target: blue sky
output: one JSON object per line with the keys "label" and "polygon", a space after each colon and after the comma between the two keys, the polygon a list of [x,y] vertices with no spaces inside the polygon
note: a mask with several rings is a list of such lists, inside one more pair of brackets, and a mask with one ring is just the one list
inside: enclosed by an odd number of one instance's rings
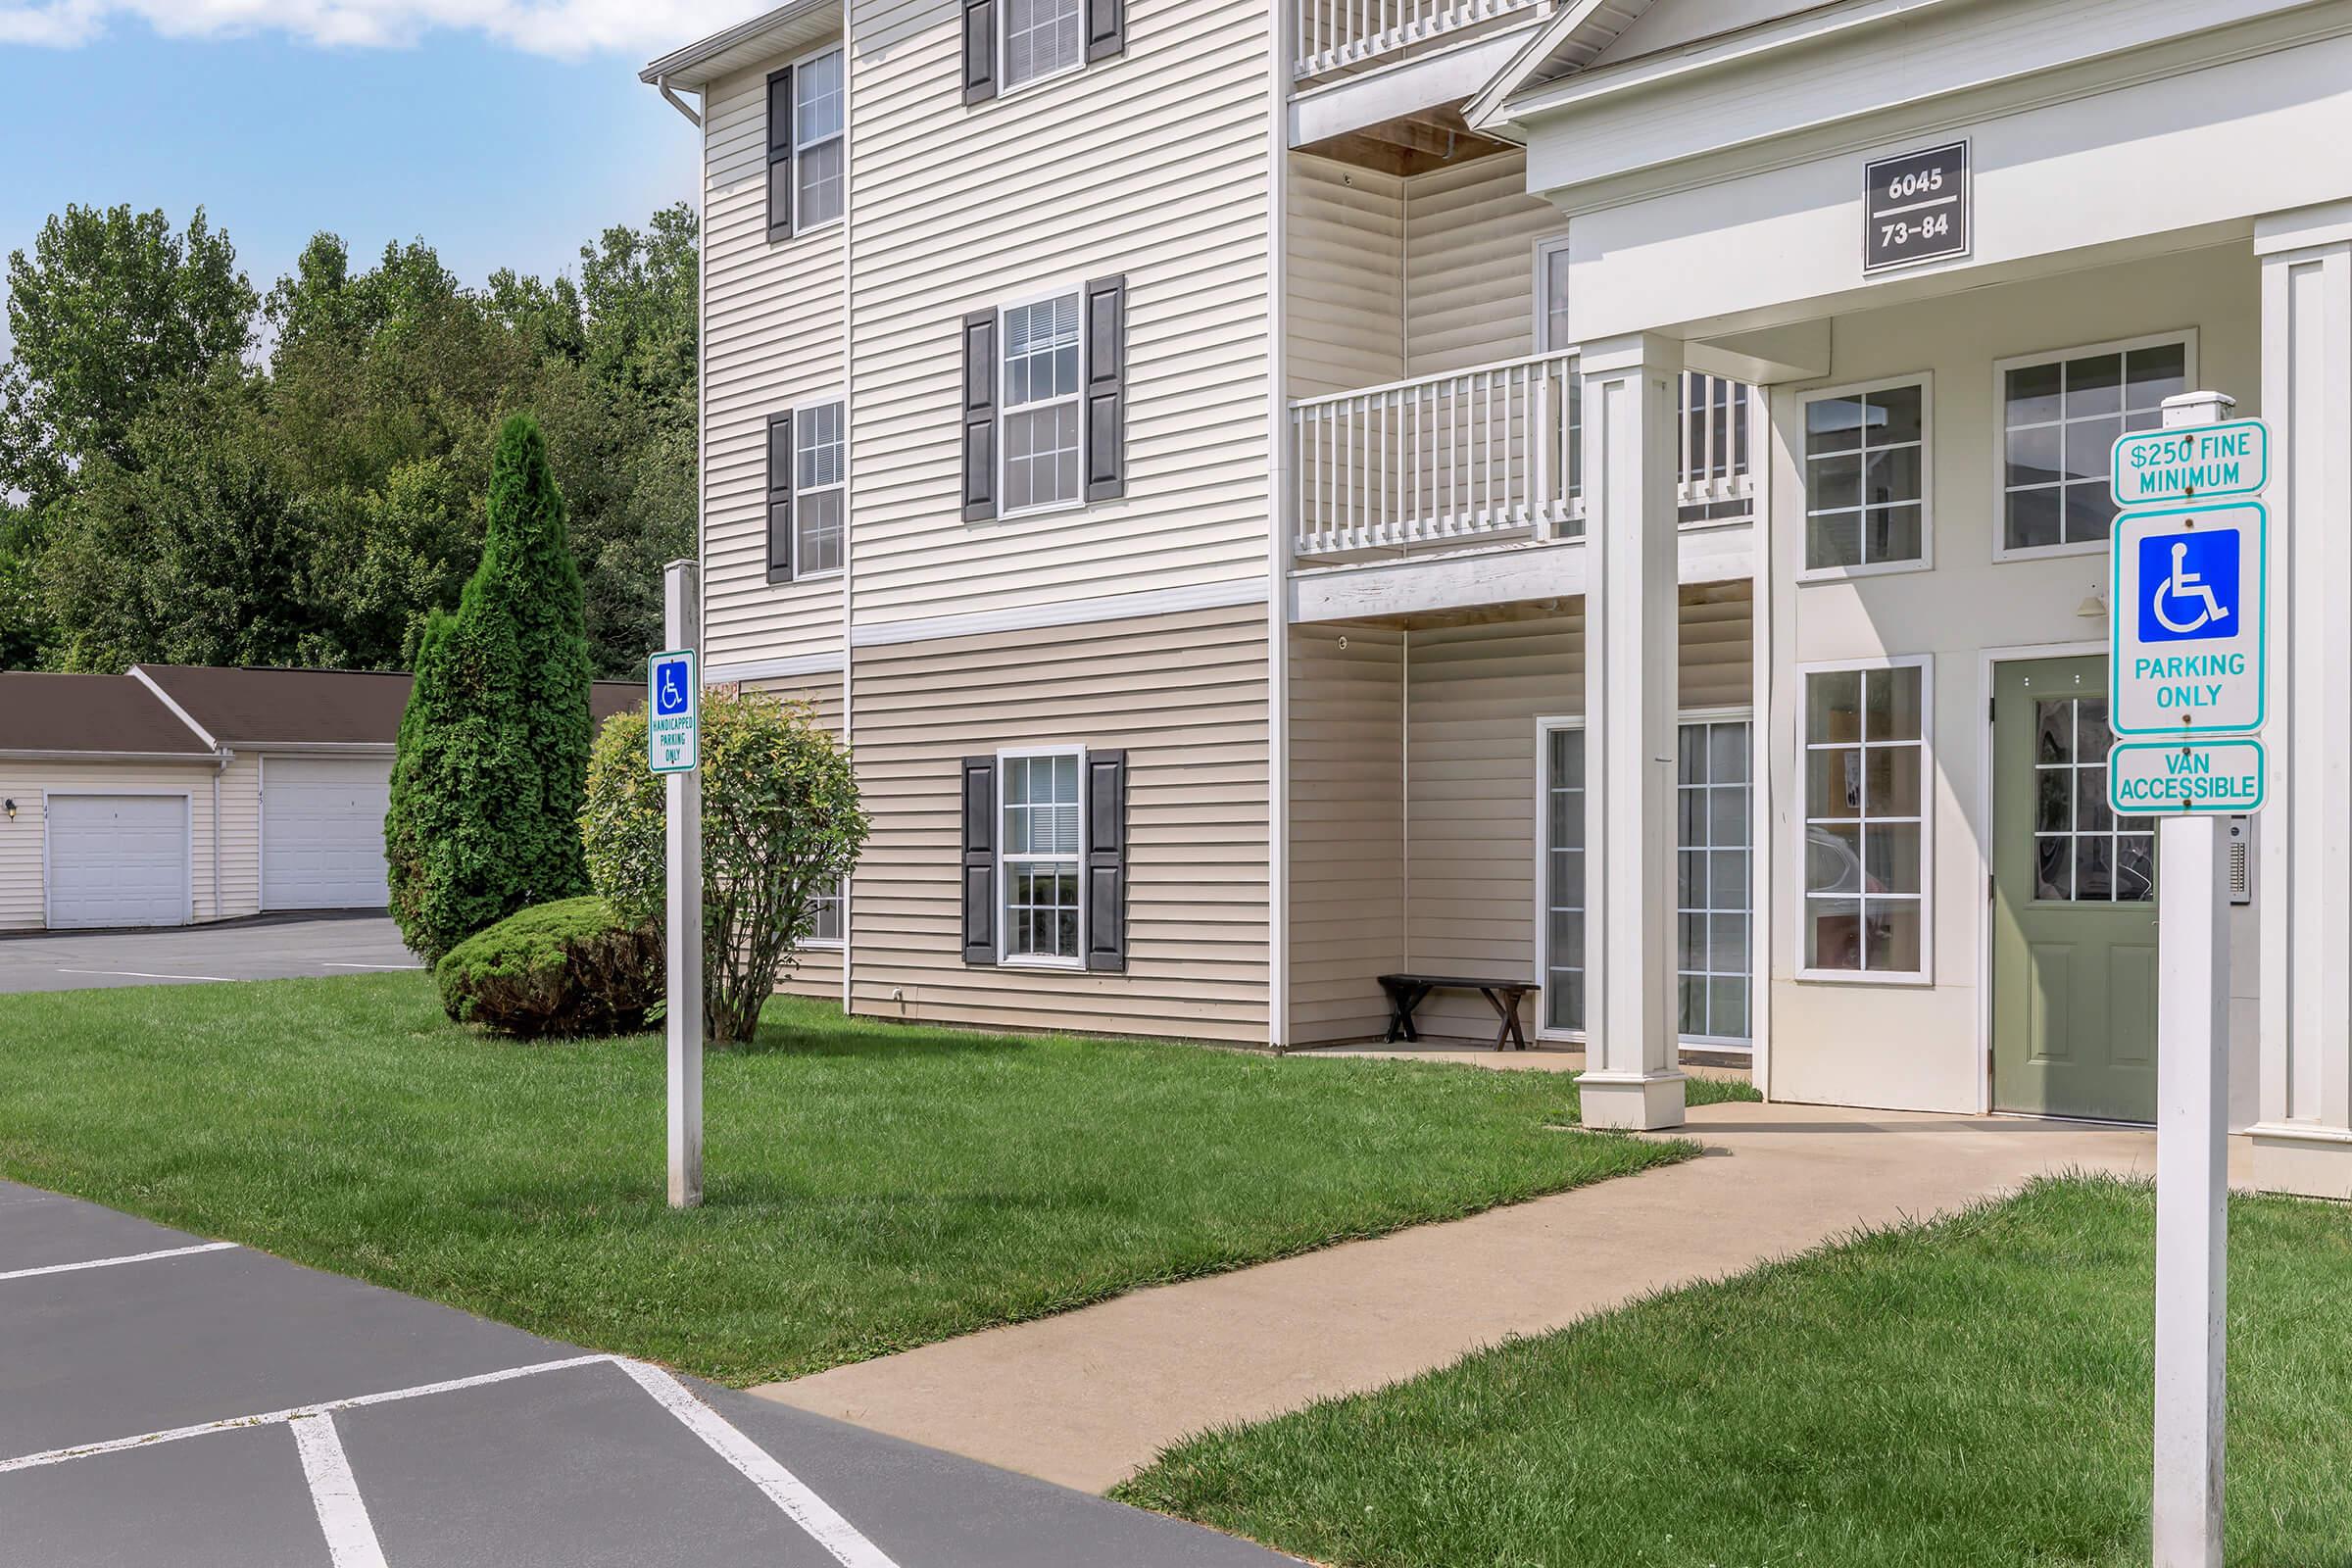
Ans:
{"label": "blue sky", "polygon": [[[400,16],[405,0],[283,0],[279,24],[163,36],[142,17],[116,13],[102,0],[54,0],[26,7],[0,0],[0,255],[29,245],[45,217],[71,203],[163,208],[179,227],[199,203],[231,236],[256,290],[265,294],[317,229],[332,229],[350,242],[356,261],[371,260],[388,240],[424,237],[460,277],[476,283],[501,265],[542,273],[576,268],[576,250],[611,222],[641,223],[658,207],[695,195],[696,131],[634,74],[649,58],[710,29],[710,9],[666,25],[659,19],[688,11],[645,0],[627,27],[565,26],[564,16],[541,17],[564,55],[542,53],[481,29],[441,27]],[[354,4],[386,26],[366,42],[331,42],[337,12]],[[578,8],[609,24],[612,12],[590,0]],[[11,37],[60,37],[61,43],[9,43]],[[419,12],[449,9],[419,0]]]}

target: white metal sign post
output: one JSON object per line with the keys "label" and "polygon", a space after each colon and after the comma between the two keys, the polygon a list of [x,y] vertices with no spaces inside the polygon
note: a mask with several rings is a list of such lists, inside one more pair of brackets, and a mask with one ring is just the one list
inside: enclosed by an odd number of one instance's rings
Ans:
{"label": "white metal sign post", "polygon": [[667,1197],[671,1208],[691,1208],[701,1203],[703,1183],[703,892],[699,729],[701,695],[698,647],[700,628],[699,563],[677,560],[664,568],[665,636],[671,651],[654,655],[648,665],[648,765],[665,777],[667,1135]]}
{"label": "white metal sign post", "polygon": [[2266,511],[2256,502],[2199,497],[2256,490],[2268,479],[2268,434],[2258,420],[2227,421],[2230,398],[2201,391],[2166,400],[2163,430],[2124,436],[2115,446],[2111,489],[2119,505],[2140,505],[2116,516],[2112,538],[2110,721],[2119,739],[2108,760],[2110,804],[2118,813],[2158,816],[2159,960],[2153,1539],[2155,1568],[2219,1568],[2222,1558],[2226,1322],[2229,914],[2225,889],[2223,813],[2251,812],[2263,805],[2263,748],[2249,733],[2263,725],[2267,700]]}

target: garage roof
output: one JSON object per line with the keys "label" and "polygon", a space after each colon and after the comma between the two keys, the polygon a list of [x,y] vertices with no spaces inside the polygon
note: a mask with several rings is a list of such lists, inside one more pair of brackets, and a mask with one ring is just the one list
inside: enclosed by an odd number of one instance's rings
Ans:
{"label": "garage roof", "polygon": [[0,671],[0,752],[211,757],[214,750],[132,676],[122,675]]}
{"label": "garage roof", "polygon": [[[413,680],[408,673],[296,668],[179,666],[142,663],[133,669],[220,743],[228,747],[390,745],[395,743]],[[637,682],[593,682],[590,707],[596,723],[642,701],[643,689]]]}

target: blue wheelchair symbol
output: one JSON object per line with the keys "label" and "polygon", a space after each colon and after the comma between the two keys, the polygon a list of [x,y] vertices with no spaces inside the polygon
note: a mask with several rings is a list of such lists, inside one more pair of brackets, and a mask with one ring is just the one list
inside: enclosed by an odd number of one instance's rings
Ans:
{"label": "blue wheelchair symbol", "polygon": [[2228,638],[2240,632],[2239,529],[2212,529],[2189,534],[2163,534],[2141,538],[2138,545],[2139,641],[2149,643]]}
{"label": "blue wheelchair symbol", "polygon": [[685,662],[681,661],[660,665],[657,687],[657,710],[663,714],[685,713],[689,701]]}

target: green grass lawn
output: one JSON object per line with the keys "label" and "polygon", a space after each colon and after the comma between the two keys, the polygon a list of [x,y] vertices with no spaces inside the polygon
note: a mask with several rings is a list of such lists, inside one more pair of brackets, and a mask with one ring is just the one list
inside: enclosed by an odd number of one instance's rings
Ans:
{"label": "green grass lawn", "polygon": [[[799,1374],[1176,1280],[1530,1198],[1686,1156],[1690,1146],[1559,1130],[1577,1111],[1567,1076],[1440,1065],[1238,1054],[1168,1044],[1004,1037],[843,1020],[835,1007],[777,998],[757,1047],[707,1056],[707,1203],[684,1215],[663,1206],[663,1060],[658,1036],[590,1043],[506,1043],[449,1024],[421,974],[0,997],[0,1174],[459,1305],[529,1329],[743,1385]],[[1740,1092],[1692,1080],[1693,1099]]]}
{"label": "green grass lawn", "polygon": [[[2019,1564],[2143,1568],[2148,1559],[2153,1203],[2145,1185],[2071,1179],[1933,1225],[1881,1233],[1727,1281],[1667,1294],[1554,1334],[1512,1343],[1397,1387],[1183,1444],[1115,1495],[1238,1532],[1328,1564],[1572,1568],[1663,1565],[1949,1568]],[[2231,1208],[2228,1560],[2246,1568],[2346,1568],[2352,1544],[2352,1212],[2284,1199],[2237,1199]]]}

